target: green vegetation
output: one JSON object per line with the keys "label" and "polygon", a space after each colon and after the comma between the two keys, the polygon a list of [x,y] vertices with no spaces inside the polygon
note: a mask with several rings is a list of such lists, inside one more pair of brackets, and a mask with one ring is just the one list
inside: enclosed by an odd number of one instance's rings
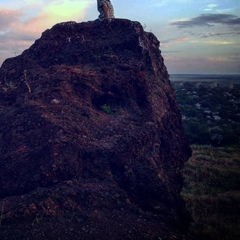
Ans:
{"label": "green vegetation", "polygon": [[185,200],[187,208],[192,216],[193,220],[191,228],[191,234],[193,235],[193,239],[216,240],[236,240],[240,239],[240,150],[236,148],[215,148],[207,146],[202,146],[192,145],[193,155],[186,164],[184,171],[185,182],[182,195]]}
{"label": "green vegetation", "polygon": [[173,82],[173,85],[176,90],[178,103],[182,113],[185,132],[190,144],[197,144],[192,146],[193,154],[186,164],[183,173],[185,178],[185,182],[182,194],[193,220],[191,228],[191,234],[194,240],[240,240],[240,139],[240,85],[227,84],[219,82]]}
{"label": "green vegetation", "polygon": [[112,110],[110,106],[106,104],[105,104],[101,106],[101,108],[104,112],[108,114],[112,114]]}
{"label": "green vegetation", "polygon": [[233,87],[225,86],[219,86],[214,83],[199,85],[199,83],[191,82],[180,83],[178,82],[173,82],[173,85],[177,93],[177,101],[180,107],[183,117],[183,124],[190,144],[210,144],[214,146],[223,146],[235,144],[240,144],[240,85],[234,85]]}
{"label": "green vegetation", "polygon": [[40,223],[41,222],[42,222],[44,216],[44,212],[40,212],[42,213],[37,213],[37,214],[32,223],[32,227],[33,226]]}
{"label": "green vegetation", "polygon": [[107,114],[113,115],[114,114],[119,114],[123,111],[122,110],[121,108],[113,108],[107,104],[105,104],[100,107],[102,111],[106,113]]}

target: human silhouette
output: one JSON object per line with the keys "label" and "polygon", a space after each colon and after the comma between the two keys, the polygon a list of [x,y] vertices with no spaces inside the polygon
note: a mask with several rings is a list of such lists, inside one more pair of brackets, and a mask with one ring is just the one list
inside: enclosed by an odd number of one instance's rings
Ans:
{"label": "human silhouette", "polygon": [[110,0],[97,0],[97,8],[100,14],[97,20],[102,21],[105,19],[108,19],[115,18],[114,13],[114,11],[113,6]]}

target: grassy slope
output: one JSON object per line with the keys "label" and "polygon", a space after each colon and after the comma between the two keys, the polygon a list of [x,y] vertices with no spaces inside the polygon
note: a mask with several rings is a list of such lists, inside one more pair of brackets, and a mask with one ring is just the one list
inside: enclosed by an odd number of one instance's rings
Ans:
{"label": "grassy slope", "polygon": [[187,163],[184,170],[185,184],[182,194],[186,202],[187,207],[191,214],[194,222],[193,222],[191,231],[195,239],[228,240],[240,240],[240,148],[214,148],[206,146],[192,146],[193,154]]}

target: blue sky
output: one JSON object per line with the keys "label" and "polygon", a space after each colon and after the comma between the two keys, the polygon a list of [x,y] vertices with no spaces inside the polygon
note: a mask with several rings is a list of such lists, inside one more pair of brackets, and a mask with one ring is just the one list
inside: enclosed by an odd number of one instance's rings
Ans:
{"label": "blue sky", "polygon": [[[156,35],[161,44],[160,48],[162,52],[167,67],[170,74],[177,73],[187,73],[236,74],[240,74],[240,0],[112,0],[116,17],[138,21],[144,26],[146,31],[151,31]],[[22,53],[22,51],[30,47],[36,39],[40,37],[42,32],[47,29],[60,22],[69,21],[74,21],[79,22],[96,19],[98,15],[96,7],[96,0],[26,0],[0,0],[0,65],[7,57],[13,57]]]}

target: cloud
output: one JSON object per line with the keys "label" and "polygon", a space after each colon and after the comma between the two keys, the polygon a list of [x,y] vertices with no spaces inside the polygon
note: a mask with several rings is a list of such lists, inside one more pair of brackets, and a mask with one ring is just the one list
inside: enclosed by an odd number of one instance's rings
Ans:
{"label": "cloud", "polygon": [[187,41],[191,38],[187,37],[181,37],[177,38],[173,38],[161,41],[161,46],[162,48],[166,48],[170,45],[167,44],[176,43],[176,44]]}
{"label": "cloud", "polygon": [[234,58],[222,56],[210,57],[189,57],[173,56],[167,53],[164,57],[165,63],[166,61],[166,66],[168,66],[168,71],[170,75],[174,73],[190,73],[197,74],[201,73],[208,74],[217,74],[215,73],[222,74],[232,74],[236,73],[239,74],[239,61],[236,61],[236,57]]}
{"label": "cloud", "polygon": [[236,44],[236,42],[226,41],[207,41],[204,43],[212,45],[231,45]]}
{"label": "cloud", "polygon": [[200,44],[215,45],[232,45],[237,44],[237,42],[227,41],[221,41],[217,40],[209,41],[203,41],[195,40],[190,42]]}
{"label": "cloud", "polygon": [[167,40],[161,41],[164,43],[177,43],[189,40],[189,37],[181,37],[177,38],[172,38]]}
{"label": "cloud", "polygon": [[42,6],[46,5],[46,1],[42,0],[24,0],[23,3],[24,1],[24,5],[25,3],[28,7],[33,8],[40,6]]}
{"label": "cloud", "polygon": [[60,22],[69,21],[80,21],[84,19],[86,11],[95,2],[87,0],[71,0],[73,1],[65,0],[55,0],[51,1],[47,4],[43,1],[29,0],[25,0],[24,3],[26,4],[25,7],[20,10],[12,10],[0,8],[0,30],[1,36],[6,31],[10,31],[17,34],[21,33],[26,35],[30,35],[39,36],[40,33],[45,30]]}
{"label": "cloud", "polygon": [[84,20],[86,12],[89,7],[95,3],[94,1],[84,0],[71,0],[73,1],[65,0],[53,0],[48,3],[42,0],[38,1],[34,0],[25,0],[21,5],[25,4],[23,8],[20,7],[21,10],[6,9],[0,8],[0,64],[6,57],[12,57],[16,54],[21,54],[21,52],[27,48],[33,43],[36,38],[39,38],[41,33],[47,29],[60,22],[71,21],[80,21]]}
{"label": "cloud", "polygon": [[192,31],[185,31],[183,32],[190,36],[200,36],[198,37],[203,38],[220,37],[228,36],[232,37],[230,36],[235,36],[240,35],[240,31],[236,31],[224,32],[204,32],[196,33]]}
{"label": "cloud", "polygon": [[219,6],[216,4],[208,4],[206,9],[203,10],[207,11],[211,11],[216,10],[216,8]]}
{"label": "cloud", "polygon": [[19,20],[22,15],[21,11],[8,9],[0,8],[0,29],[1,33],[2,33],[8,30],[9,27],[13,27]]}
{"label": "cloud", "polygon": [[49,3],[41,12],[39,12],[35,18],[31,19],[27,22],[20,26],[18,27],[30,33],[38,34],[46,29],[51,27],[55,24],[60,22],[69,21],[73,21],[71,20],[78,21],[83,20],[85,17],[85,13],[87,8],[93,4],[94,3],[87,0],[79,1],[58,0],[54,0]]}
{"label": "cloud", "polygon": [[165,55],[166,53],[170,54],[175,53],[173,54],[178,53],[182,53],[182,51],[162,51]]}
{"label": "cloud", "polygon": [[240,35],[240,32],[233,32],[219,33],[212,33],[208,32],[210,33],[202,33],[200,34],[200,38],[208,38],[218,36],[216,37],[229,36]]}
{"label": "cloud", "polygon": [[179,28],[184,28],[200,26],[206,26],[210,27],[215,25],[217,24],[221,24],[225,25],[232,26],[240,25],[240,18],[234,15],[230,14],[201,14],[200,16],[193,18],[189,20],[185,20],[175,21],[169,24],[177,26]]}
{"label": "cloud", "polygon": [[225,57],[210,57],[206,59],[207,61],[212,62],[229,62],[230,61],[229,58]]}

